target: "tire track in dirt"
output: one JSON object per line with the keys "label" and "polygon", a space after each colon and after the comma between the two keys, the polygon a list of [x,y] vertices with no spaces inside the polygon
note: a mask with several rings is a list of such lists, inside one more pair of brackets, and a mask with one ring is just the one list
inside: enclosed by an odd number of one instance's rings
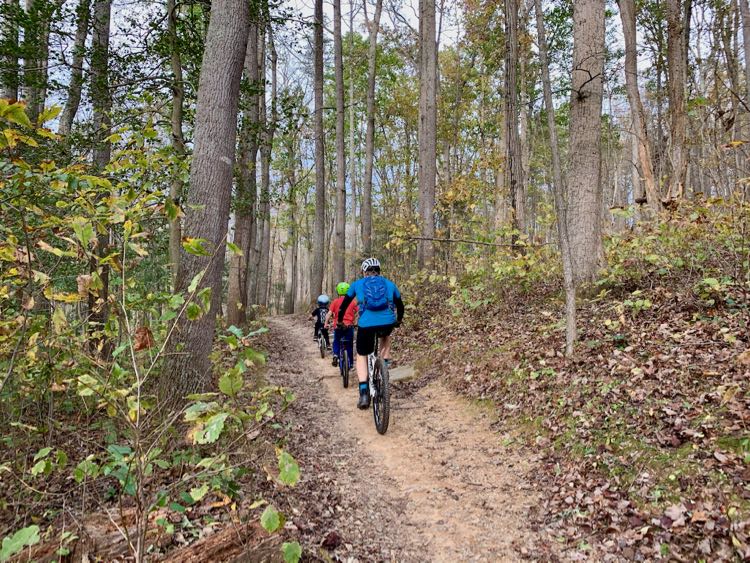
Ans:
{"label": "tire track in dirt", "polygon": [[[307,487],[326,487],[338,505],[327,509],[333,527],[341,526],[342,546],[335,552],[342,558],[414,561],[517,561],[537,539],[529,524],[529,511],[538,502],[527,475],[535,469],[534,462],[501,445],[504,437],[491,429],[489,417],[465,400],[457,397],[436,382],[406,398],[400,397],[398,387],[394,387],[391,402],[391,419],[388,433],[381,437],[374,428],[371,410],[357,410],[356,374],[349,389],[343,389],[337,368],[331,366],[328,358],[321,360],[307,323],[299,316],[282,316],[269,319],[273,339],[284,346],[287,366],[279,376],[282,383],[295,391],[304,421],[297,419],[318,438],[296,446],[314,450],[307,456],[313,467],[304,467],[305,456],[301,457]],[[327,462],[344,471],[325,470]]]}

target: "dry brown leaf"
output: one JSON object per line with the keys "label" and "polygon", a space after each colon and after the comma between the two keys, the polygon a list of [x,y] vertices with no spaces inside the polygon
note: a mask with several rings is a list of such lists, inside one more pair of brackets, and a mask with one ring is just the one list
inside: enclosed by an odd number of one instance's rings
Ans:
{"label": "dry brown leaf", "polygon": [[154,341],[152,333],[148,327],[140,327],[136,330],[135,337],[134,351],[139,351],[152,348],[154,345]]}

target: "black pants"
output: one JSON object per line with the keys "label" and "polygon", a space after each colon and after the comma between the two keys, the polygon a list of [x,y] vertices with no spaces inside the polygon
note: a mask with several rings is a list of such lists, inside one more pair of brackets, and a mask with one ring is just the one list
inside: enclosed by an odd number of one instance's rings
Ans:
{"label": "black pants", "polygon": [[327,346],[330,347],[329,333],[328,329],[324,327],[321,323],[316,322],[315,327],[315,331],[314,336],[316,340],[321,332],[321,330]]}
{"label": "black pants", "polygon": [[372,353],[375,347],[375,339],[388,336],[391,334],[395,326],[396,325],[389,325],[372,327],[359,327],[357,336],[356,349],[358,355],[366,356]]}

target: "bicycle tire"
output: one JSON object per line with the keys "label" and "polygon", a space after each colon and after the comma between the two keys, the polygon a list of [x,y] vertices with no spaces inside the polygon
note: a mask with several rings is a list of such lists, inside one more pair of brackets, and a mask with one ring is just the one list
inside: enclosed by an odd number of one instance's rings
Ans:
{"label": "bicycle tire", "polygon": [[389,377],[388,369],[382,359],[378,358],[375,363],[373,379],[376,388],[372,403],[374,420],[376,428],[379,434],[384,435],[387,431],[389,423],[390,400]]}
{"label": "bicycle tire", "polygon": [[343,385],[344,388],[348,388],[349,384],[349,364],[348,366],[349,361],[347,352],[344,349],[341,353],[340,362]]}
{"label": "bicycle tire", "polygon": [[324,338],[322,337],[323,336],[319,337],[319,346],[321,358],[325,359],[325,355],[326,347]]}

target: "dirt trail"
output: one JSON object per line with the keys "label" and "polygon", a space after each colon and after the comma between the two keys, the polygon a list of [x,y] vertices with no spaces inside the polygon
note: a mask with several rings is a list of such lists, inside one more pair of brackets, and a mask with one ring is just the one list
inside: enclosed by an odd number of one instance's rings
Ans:
{"label": "dirt trail", "polygon": [[314,530],[318,537],[328,533],[327,546],[345,561],[349,558],[409,561],[517,561],[535,538],[528,525],[528,512],[537,501],[525,475],[534,470],[534,463],[502,446],[503,436],[492,430],[488,416],[468,402],[453,395],[440,384],[433,384],[407,397],[396,387],[392,395],[390,428],[385,436],[377,435],[370,411],[356,410],[356,383],[344,390],[336,368],[320,358],[308,325],[298,317],[272,317],[270,324],[275,341],[284,351],[286,368],[279,375],[281,384],[292,387],[298,396],[296,420],[306,436],[294,446],[306,450],[300,454],[309,495],[331,505],[320,509],[330,524],[330,530]]}

